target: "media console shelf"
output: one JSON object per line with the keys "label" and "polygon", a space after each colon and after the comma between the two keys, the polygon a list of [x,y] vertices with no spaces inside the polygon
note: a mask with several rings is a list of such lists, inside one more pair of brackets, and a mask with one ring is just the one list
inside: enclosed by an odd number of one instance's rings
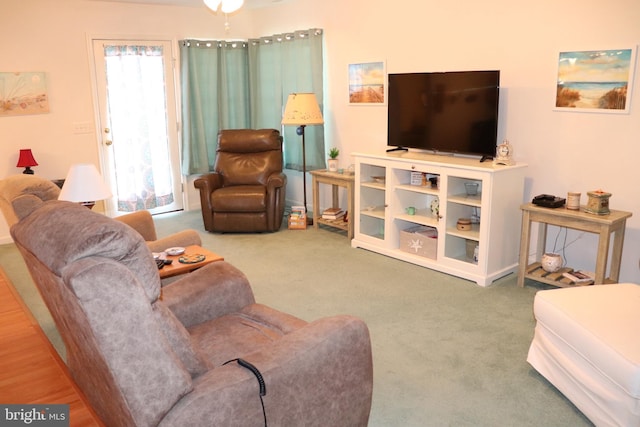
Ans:
{"label": "media console shelf", "polygon": [[[495,280],[517,270],[520,229],[520,206],[523,200],[525,164],[519,163],[513,166],[496,166],[489,162],[482,163],[477,159],[406,152],[395,152],[382,155],[355,153],[355,209],[352,218],[355,227],[352,247],[366,249],[475,282],[481,286],[488,286]],[[412,253],[401,247],[401,233],[417,226],[434,227],[437,231],[436,255],[433,259]],[[456,225],[460,218],[480,218],[474,222],[469,230],[459,230]],[[475,190],[476,194],[467,195],[467,186]],[[421,174],[425,179],[417,181]]]}

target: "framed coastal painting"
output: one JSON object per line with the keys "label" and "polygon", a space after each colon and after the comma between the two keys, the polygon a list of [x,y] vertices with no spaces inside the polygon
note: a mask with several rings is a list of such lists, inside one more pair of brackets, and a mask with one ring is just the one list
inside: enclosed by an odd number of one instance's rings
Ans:
{"label": "framed coastal painting", "polygon": [[0,72],[0,117],[5,116],[12,116],[34,114],[41,114],[49,112],[49,102],[44,72]]}
{"label": "framed coastal painting", "polygon": [[349,64],[349,105],[386,105],[386,70],[384,61],[378,61],[376,62],[366,62]]}
{"label": "framed coastal painting", "polygon": [[613,113],[629,113],[636,53],[636,48],[621,49],[559,52],[555,109],[563,111]]}

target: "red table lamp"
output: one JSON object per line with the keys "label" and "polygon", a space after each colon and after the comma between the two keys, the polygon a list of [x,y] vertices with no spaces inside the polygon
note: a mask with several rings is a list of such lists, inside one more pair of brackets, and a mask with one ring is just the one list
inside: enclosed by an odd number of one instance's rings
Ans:
{"label": "red table lamp", "polygon": [[26,167],[22,174],[34,174],[34,171],[30,168],[33,166],[37,166],[38,164],[34,158],[31,149],[20,149],[19,158],[16,167]]}

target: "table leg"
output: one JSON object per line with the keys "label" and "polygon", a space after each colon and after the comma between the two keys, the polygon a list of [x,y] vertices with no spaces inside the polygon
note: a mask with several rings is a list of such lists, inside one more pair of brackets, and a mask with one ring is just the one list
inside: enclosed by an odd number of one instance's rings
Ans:
{"label": "table leg", "polygon": [[524,283],[529,254],[531,224],[529,211],[524,211],[522,215],[522,225],[520,247],[519,274],[518,272],[517,285],[520,287],[524,287]]}
{"label": "table leg", "polygon": [[319,213],[320,209],[319,204],[319,184],[318,180],[315,175],[312,176],[313,210],[313,225],[314,229],[319,229],[318,218],[320,217]]}
{"label": "table leg", "polygon": [[546,251],[547,232],[548,228],[548,223],[539,223],[538,237],[536,249],[536,259],[541,261],[542,256]]}
{"label": "table leg", "polygon": [[346,187],[347,189],[347,201],[348,223],[348,239],[350,242],[353,238],[354,232],[354,225],[353,221],[355,217],[353,210],[354,208],[354,186],[352,182],[348,182]]}
{"label": "table leg", "polygon": [[623,245],[626,225],[626,220],[620,223],[619,227],[616,228],[613,246],[610,275],[609,278],[613,281],[617,283],[619,278]]}
{"label": "table leg", "polygon": [[605,278],[606,272],[607,260],[609,252],[609,248],[611,231],[608,226],[602,226],[599,233],[597,255],[595,273],[594,284],[603,284]]}
{"label": "table leg", "polygon": [[339,192],[338,194],[339,187],[338,185],[332,184],[332,207],[334,208],[338,208],[339,206]]}

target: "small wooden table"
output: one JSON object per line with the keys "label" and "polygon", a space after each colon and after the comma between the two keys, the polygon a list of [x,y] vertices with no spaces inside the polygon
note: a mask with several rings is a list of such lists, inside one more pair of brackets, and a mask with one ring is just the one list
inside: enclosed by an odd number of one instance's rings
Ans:
{"label": "small wooden table", "polygon": [[[330,172],[326,170],[314,170],[309,172],[312,176],[313,202],[313,220],[314,228],[317,229],[320,223],[326,225],[347,231],[347,235],[349,242],[353,237],[354,230],[353,221],[354,215],[353,211],[354,203],[354,186],[355,176],[351,174],[334,172]],[[341,218],[338,220],[327,220],[322,218],[322,213],[319,204],[319,183],[332,185],[332,207],[339,207],[338,192],[338,187],[345,187],[347,194],[347,223]]]}
{"label": "small wooden table", "polygon": [[[167,259],[173,260],[171,264],[165,266],[159,270],[160,278],[162,279],[190,272],[210,263],[218,261],[224,261],[223,257],[197,245],[193,245],[185,247],[185,254],[174,256],[167,255]],[[195,255],[197,254],[201,254],[205,256],[204,260],[199,262],[190,264],[180,263],[179,258],[184,255]]]}
{"label": "small wooden table", "polygon": [[[522,228],[518,280],[518,286],[522,287],[526,278],[561,287],[566,286],[561,282],[534,275],[528,274],[538,263],[528,264],[529,254],[531,223],[535,221],[540,223],[538,235],[537,249],[539,261],[545,250],[548,224],[599,234],[595,272],[594,284],[617,283],[619,276],[626,223],[626,219],[632,216],[631,212],[613,210],[607,215],[596,215],[585,212],[583,207],[579,210],[571,210],[564,208],[546,208],[529,203],[521,206],[522,214]],[[615,233],[611,257],[610,276],[605,278],[609,253],[610,238],[612,233]]]}

